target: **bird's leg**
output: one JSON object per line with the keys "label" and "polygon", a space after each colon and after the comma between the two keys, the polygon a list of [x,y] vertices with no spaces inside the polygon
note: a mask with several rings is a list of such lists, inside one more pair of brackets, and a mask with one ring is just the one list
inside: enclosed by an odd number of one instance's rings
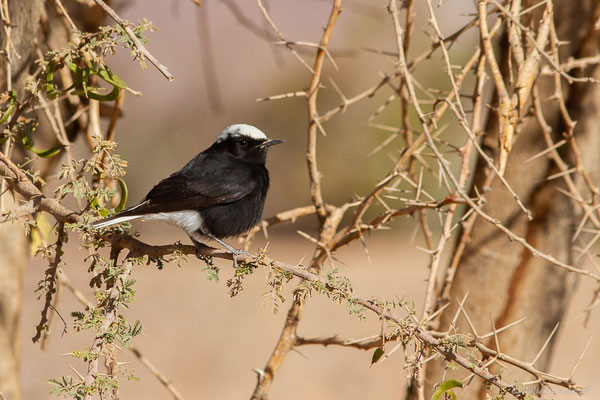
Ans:
{"label": "bird's leg", "polygon": [[196,257],[200,259],[203,256],[202,251],[201,249],[205,248],[209,248],[209,246],[195,239],[192,235],[188,235],[192,241],[195,247],[195,249]]}
{"label": "bird's leg", "polygon": [[206,236],[222,245],[224,247],[229,251],[232,253],[233,265],[236,270],[238,268],[237,257],[244,254],[249,254],[249,253],[239,249],[236,249],[209,233],[204,233]]}

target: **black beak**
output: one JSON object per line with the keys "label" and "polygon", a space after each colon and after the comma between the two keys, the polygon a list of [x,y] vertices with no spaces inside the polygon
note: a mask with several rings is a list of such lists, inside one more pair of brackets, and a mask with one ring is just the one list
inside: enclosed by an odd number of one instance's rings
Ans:
{"label": "black beak", "polygon": [[262,143],[261,146],[266,148],[271,146],[283,143],[285,142],[283,140],[275,139],[271,139]]}

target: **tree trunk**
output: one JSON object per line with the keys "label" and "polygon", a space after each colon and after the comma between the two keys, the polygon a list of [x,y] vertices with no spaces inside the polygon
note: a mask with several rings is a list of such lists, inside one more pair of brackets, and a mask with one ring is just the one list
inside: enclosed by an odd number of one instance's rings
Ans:
{"label": "tree trunk", "polygon": [[[479,217],[474,223],[469,239],[460,259],[448,300],[451,304],[441,318],[439,331],[448,330],[458,307],[457,299],[461,299],[468,293],[465,309],[478,334],[485,334],[525,317],[525,320],[498,335],[500,351],[525,362],[532,362],[558,322],[562,319],[577,280],[577,276],[535,257],[518,243],[511,243],[505,234]],[[583,214],[577,203],[558,191],[557,187],[567,190],[562,178],[547,180],[549,176],[560,171],[548,155],[526,163],[529,158],[548,147],[537,119],[530,116],[519,130],[504,177],[534,215],[533,222],[529,220],[500,181],[496,178],[488,189],[483,186],[490,173],[485,162],[479,159],[472,186],[480,193],[484,193],[487,201],[483,209],[539,250],[569,264],[575,261],[572,239],[576,227]],[[600,136],[596,131],[600,123],[600,86],[588,83],[577,83],[563,86],[566,97],[565,101],[571,118],[578,121],[574,132],[578,144],[583,153],[582,160],[587,171],[594,171],[600,160]],[[561,49],[561,59],[566,60],[572,56],[578,58],[597,54],[598,38],[594,25],[599,7],[596,1],[564,1],[555,1],[555,22],[560,40],[567,40],[570,44]],[[553,77],[539,77],[540,96],[545,117],[552,128],[554,142],[561,140],[566,130],[555,99],[550,98],[554,94]],[[452,377],[464,378],[438,361],[427,366],[425,389],[428,399],[435,384]],[[487,124],[484,148],[497,149],[497,121],[492,111]],[[473,381],[460,399],[485,399],[488,390],[485,384]],[[504,380],[523,382],[535,380],[530,374],[508,368],[503,373]],[[546,370],[550,362],[556,335],[534,365],[539,369]],[[568,144],[558,149],[562,159],[573,167],[574,159]],[[473,335],[465,318],[461,316],[456,323],[458,332]],[[573,176],[583,196],[589,198],[589,191]],[[505,73],[509,52],[504,50],[503,59]],[[585,75],[600,76],[596,69],[585,71]],[[495,349],[495,340],[492,336],[485,344]],[[410,390],[407,399],[416,398],[414,390]]]}
{"label": "tree trunk", "polygon": [[[23,274],[27,263],[27,240],[20,223],[0,223],[0,355],[0,393],[6,400],[17,400],[21,398],[20,383],[20,340],[19,319],[21,308]],[[0,59],[0,92],[7,91],[7,72],[10,71],[12,88],[19,93],[23,92],[25,80],[29,67],[34,56],[34,39],[37,34],[43,4],[42,0],[8,0],[8,18],[10,18],[11,31],[10,35],[11,43],[19,57],[11,51],[9,70],[5,53]],[[6,34],[4,28],[0,30],[0,47],[3,51],[10,47],[6,45]],[[11,201],[11,193],[0,194],[4,197],[2,204],[6,209],[14,206]]]}
{"label": "tree trunk", "polygon": [[6,400],[20,399],[20,376],[19,372],[20,364],[19,325],[19,317],[21,308],[22,286],[22,279],[27,259],[26,250],[26,238],[18,222],[14,225],[0,224],[0,355],[0,392]]}

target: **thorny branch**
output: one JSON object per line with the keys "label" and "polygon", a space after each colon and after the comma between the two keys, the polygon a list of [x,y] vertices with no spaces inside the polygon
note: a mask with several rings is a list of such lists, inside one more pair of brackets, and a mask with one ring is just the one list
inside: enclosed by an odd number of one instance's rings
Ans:
{"label": "thorny branch", "polygon": [[43,331],[46,329],[49,319],[48,313],[49,313],[52,306],[53,297],[57,291],[57,278],[63,254],[63,246],[65,239],[65,231],[64,222],[60,222],[57,228],[57,240],[55,246],[55,255],[46,272],[46,274],[42,288],[45,292],[45,301],[43,309],[41,312],[41,319],[36,328],[36,333],[32,340],[35,344],[42,336]]}
{"label": "thorny branch", "polygon": [[173,81],[174,77],[163,64],[158,61],[144,46],[137,37],[131,28],[129,23],[122,18],[110,7],[102,0],[93,0],[118,24],[120,25],[134,44],[137,50],[141,53],[142,57],[147,58],[169,81]]}
{"label": "thorny branch", "polygon": [[308,125],[307,160],[309,172],[311,197],[316,209],[321,232],[325,223],[326,215],[325,204],[322,196],[321,183],[321,174],[317,166],[317,133],[319,128],[322,131],[318,117],[317,100],[323,67],[326,54],[326,50],[339,14],[341,11],[341,0],[334,0],[329,20],[320,41],[314,64],[313,73],[308,90],[307,104],[308,108]]}

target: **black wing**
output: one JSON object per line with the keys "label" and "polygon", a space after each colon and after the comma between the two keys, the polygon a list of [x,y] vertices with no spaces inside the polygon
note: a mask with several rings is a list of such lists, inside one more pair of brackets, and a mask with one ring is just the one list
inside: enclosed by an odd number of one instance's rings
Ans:
{"label": "black wing", "polygon": [[226,154],[210,154],[200,153],[189,162],[179,171],[162,180],[150,190],[144,201],[121,214],[135,215],[196,209],[205,209],[216,205],[229,203],[239,200],[253,191],[256,184],[252,178],[253,170],[246,165]]}

